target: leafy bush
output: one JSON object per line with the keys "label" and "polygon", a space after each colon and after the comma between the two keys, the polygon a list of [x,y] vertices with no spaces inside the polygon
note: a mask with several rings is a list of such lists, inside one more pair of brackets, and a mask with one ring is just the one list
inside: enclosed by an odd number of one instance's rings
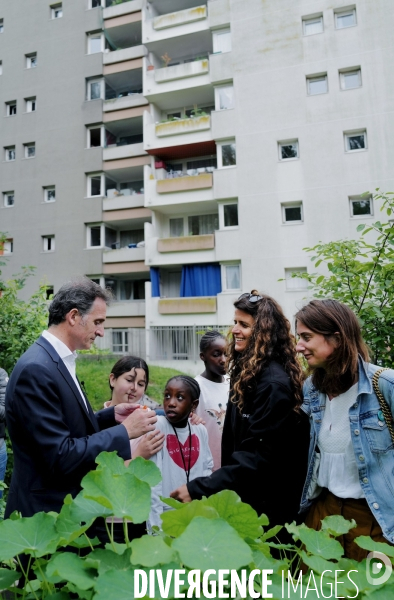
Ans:
{"label": "leafy bush", "polygon": [[[380,600],[391,598],[394,591],[394,584],[375,585],[367,580],[366,561],[360,563],[342,558],[343,550],[336,538],[356,525],[338,516],[325,518],[321,532],[310,530],[304,525],[286,525],[287,529],[299,543],[279,544],[274,541],[281,527],[264,529],[269,523],[265,515],[259,516],[232,491],[223,491],[209,498],[183,505],[173,500],[167,501],[175,510],[164,513],[162,530],[156,535],[128,541],[125,525],[125,544],[115,544],[108,526],[109,542],[105,548],[97,548],[98,540],[87,538],[86,531],[97,517],[114,516],[137,523],[145,522],[150,510],[150,488],[160,480],[160,472],[153,463],[137,457],[127,468],[116,453],[101,453],[97,458],[98,468],[86,475],[82,482],[82,490],[74,500],[68,495],[60,513],[38,513],[30,518],[20,518],[15,514],[9,519],[0,523],[0,589],[15,590],[14,583],[21,578],[21,554],[27,555],[31,573],[21,594],[23,598],[41,600],[65,600],[73,598],[88,600],[130,600],[134,598],[134,583],[136,571],[154,574],[155,598],[162,598],[164,582],[171,569],[185,569],[185,580],[192,569],[196,573],[220,569],[245,570],[249,575],[254,569],[271,571],[268,591],[276,599],[301,597],[291,589],[298,582],[289,578],[301,577],[298,566],[304,562],[303,583],[309,588],[308,598],[319,598],[318,584],[326,597],[331,597],[334,584],[336,597],[370,598]],[[387,556],[394,557],[394,548],[362,536],[356,540],[362,548],[384,552]],[[262,592],[263,578],[258,575],[254,581],[255,592]],[[176,597],[173,581],[169,587],[168,598]],[[276,559],[271,556],[272,549],[282,556]],[[341,578],[336,577],[335,570],[340,571]],[[71,545],[76,553],[69,551]]]}

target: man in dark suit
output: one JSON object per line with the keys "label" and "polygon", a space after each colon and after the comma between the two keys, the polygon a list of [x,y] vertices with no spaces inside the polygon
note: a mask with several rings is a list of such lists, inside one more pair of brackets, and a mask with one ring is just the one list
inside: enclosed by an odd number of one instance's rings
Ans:
{"label": "man in dark suit", "polygon": [[103,336],[109,293],[86,277],[63,285],[50,304],[48,330],[29,348],[16,364],[9,381],[6,396],[6,419],[14,453],[14,466],[6,509],[6,518],[16,509],[24,516],[31,516],[39,511],[60,511],[65,496],[70,492],[74,497],[80,489],[80,483],[85,474],[95,467],[95,458],[102,451],[116,451],[125,460],[131,458],[129,439],[137,437],[155,429],[156,416],[154,412],[143,410],[127,403],[102,410],[94,414],[75,374],[76,349],[89,349],[97,336]]}

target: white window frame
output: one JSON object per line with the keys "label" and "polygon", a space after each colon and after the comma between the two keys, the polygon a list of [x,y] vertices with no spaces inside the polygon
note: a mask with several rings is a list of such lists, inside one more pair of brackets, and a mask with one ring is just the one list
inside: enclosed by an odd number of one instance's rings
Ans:
{"label": "white window frame", "polygon": [[35,112],[37,108],[37,104],[36,97],[32,97],[28,98],[25,98],[26,108],[26,113]]}
{"label": "white window frame", "polygon": [[[124,354],[129,352],[129,348],[130,346],[129,342],[130,338],[130,333],[129,329],[125,328],[113,328],[111,331],[111,348],[113,353],[120,354]],[[113,334],[115,333],[121,333],[122,335],[122,343],[120,344],[114,344],[113,341]],[[122,349],[120,350],[114,350],[114,346],[120,346],[121,344]],[[127,343],[126,345],[125,338],[125,334],[127,334]]]}
{"label": "white window frame", "polygon": [[[344,131],[345,151],[347,153],[352,153],[363,152],[367,150],[368,149],[367,130],[365,129],[359,129],[361,130],[356,130],[345,132]],[[365,146],[364,148],[356,149],[350,149],[349,138],[356,136],[361,136],[359,135],[364,135],[365,142]]]}
{"label": "white window frame", "polygon": [[[105,224],[100,222],[96,223],[91,223],[86,225],[86,248],[89,249],[101,249],[105,248]],[[98,228],[96,227],[100,227],[100,245],[96,246],[97,245],[91,245],[91,229],[94,228]]]}
{"label": "white window frame", "polygon": [[[55,235],[44,235],[46,236],[42,236],[43,252],[49,253],[55,251]],[[50,244],[49,245],[49,240],[51,240]]]}
{"label": "white window frame", "polygon": [[[4,147],[5,153],[5,160],[6,162],[10,162],[15,161],[16,157],[16,150],[15,146]],[[10,159],[8,153],[10,152],[13,151],[14,155],[14,157]]]}
{"label": "white window frame", "polygon": [[[87,127],[87,148],[104,147],[105,145],[105,126],[103,125],[94,125],[96,126],[91,126]],[[91,146],[90,143],[90,131],[93,129],[100,129],[100,146]]]}
{"label": "white window frame", "polygon": [[[222,169],[233,168],[237,166],[236,152],[236,142],[235,138],[232,138],[232,139],[216,142],[217,150],[217,167],[218,169]],[[222,146],[233,145],[235,146],[235,164],[233,165],[223,165],[222,150]]]}
{"label": "white window frame", "polygon": [[0,61],[0,75],[4,74],[3,73],[3,65],[1,59]]}
{"label": "white window frame", "polygon": [[[213,53],[226,53],[231,51],[232,50],[232,46],[231,31],[229,27],[221,29],[215,30],[212,32],[213,46]],[[222,35],[227,35],[230,42],[229,45],[229,49],[225,50],[221,50],[220,47],[219,40]]]}
{"label": "white window frame", "polygon": [[[33,143],[28,143],[24,144],[24,158],[29,160],[36,157],[36,146],[35,142],[31,142]],[[29,150],[30,148],[34,148],[34,154],[33,156],[29,156]]]}
{"label": "white window frame", "polygon": [[[3,192],[3,204],[5,208],[12,208],[15,204],[15,195],[14,191],[6,191],[8,192]],[[12,197],[12,203],[9,203],[9,198]]]}
{"label": "white window frame", "polygon": [[[52,20],[62,18],[63,16],[63,7],[61,2],[59,3],[58,3],[50,5],[51,13],[51,18]],[[60,14],[57,13],[61,12],[60,13]]]}
{"label": "white window frame", "polygon": [[[105,40],[104,33],[99,31],[100,32],[96,32],[88,33],[87,36],[87,53],[88,55],[92,54],[96,54],[102,52],[104,52],[105,46]],[[94,40],[92,39],[96,39],[100,40],[100,48],[101,49],[96,52],[91,52],[91,40]]]}
{"label": "white window frame", "polygon": [[32,54],[27,54],[25,55],[26,61],[26,68],[28,69],[37,67],[37,53],[30,53]]}
{"label": "white window frame", "polygon": [[0,20],[0,33],[3,33],[4,31],[4,20],[2,17]]}
{"label": "white window frame", "polygon": [[11,254],[13,253],[13,238],[8,238],[4,241],[3,246],[3,251],[4,255]]}
{"label": "white window frame", "polygon": [[[44,202],[47,203],[51,203],[56,201],[56,187],[54,186],[46,186],[42,189],[44,189]],[[54,198],[52,193],[52,192],[54,193]]]}
{"label": "white window frame", "polygon": [[[340,84],[340,89],[343,91],[348,91],[360,88],[362,85],[361,67],[352,67],[354,68],[349,68],[341,70],[339,70]],[[358,75],[359,82],[359,86],[350,87],[348,88],[344,86],[345,79],[347,75]]]}
{"label": "white window frame", "polygon": [[[350,215],[351,219],[367,219],[374,216],[374,212],[373,195],[360,196],[354,195],[356,196],[349,196],[349,205]],[[370,205],[370,213],[361,215],[355,215],[353,211],[353,204],[356,202],[362,202],[364,201],[369,201]]]}
{"label": "white window frame", "polygon": [[[281,203],[282,223],[287,226],[295,225],[299,225],[304,222],[304,218],[303,201],[294,201],[292,202],[287,202]],[[300,220],[286,220],[286,208],[300,208],[301,218]]]}
{"label": "white window frame", "polygon": [[[219,230],[224,230],[226,231],[239,229],[239,220],[238,203],[238,199],[233,199],[235,200],[228,200],[221,202],[218,204],[219,214]],[[238,220],[238,225],[232,226],[225,226],[224,206],[235,205],[237,206]]]}
{"label": "white window frame", "polygon": [[[242,287],[241,268],[241,261],[231,261],[227,262],[220,263],[221,267],[222,291],[225,292],[232,292],[230,293],[241,291]],[[239,278],[239,288],[227,288],[227,267],[233,267],[238,266]]]}
{"label": "white window frame", "polygon": [[[284,162],[299,160],[300,156],[299,140],[295,138],[293,139],[278,141],[278,155],[279,161]],[[292,145],[296,144],[297,146],[297,157],[293,157],[284,158],[283,159],[281,150],[283,146]]]}
{"label": "white window frame", "polygon": [[[291,268],[285,268],[285,276],[286,292],[296,292],[303,291],[307,290],[309,283],[306,279],[298,278],[299,277],[293,278],[291,273],[298,272],[303,272],[307,273],[307,267],[293,267]],[[290,285],[289,282],[293,282]]]}
{"label": "white window frame", "polygon": [[[335,8],[334,13],[335,29],[339,30],[343,29],[347,29],[347,28],[356,26],[357,24],[357,18],[356,9],[355,5],[346,8],[342,8],[336,9]],[[347,25],[343,27],[338,27],[338,17],[342,17],[350,15],[348,16],[353,15],[354,19],[354,23],[350,24],[352,25]]]}
{"label": "white window frame", "polygon": [[[103,100],[105,95],[105,87],[104,78],[102,77],[98,77],[96,78],[88,79],[87,82],[87,100],[90,101],[95,100],[99,100],[99,99]],[[93,98],[92,100],[91,93],[91,85],[96,84],[96,83],[100,84],[100,97],[98,98]]]}
{"label": "white window frame", "polygon": [[[328,78],[327,73],[321,73],[319,74],[309,75],[306,77],[307,89],[307,95],[309,96],[320,95],[327,93],[328,93]],[[311,88],[310,86],[311,82],[323,81],[323,79],[326,83],[326,87],[325,91],[314,93],[311,92]]]}
{"label": "white window frame", "polygon": [[13,101],[6,102],[6,115],[7,117],[16,116],[17,114],[17,100]]}
{"label": "white window frame", "polygon": [[[228,84],[217,86],[215,88],[215,110],[218,111],[230,110],[235,108],[235,103],[234,86],[232,82]],[[228,108],[221,108],[220,105],[220,91],[224,89],[232,89],[233,97],[233,106]]]}
{"label": "white window frame", "polygon": [[88,8],[90,9],[102,7],[102,0],[98,0],[99,6],[93,7],[93,1],[91,0],[89,0]]}
{"label": "white window frame", "polygon": [[[104,173],[99,172],[101,173],[92,173],[88,175],[87,176],[87,197],[94,197],[92,198],[103,197],[105,194],[105,181],[104,177],[105,177]],[[96,178],[98,177],[102,178],[101,179],[100,186],[100,194],[96,195],[92,195],[91,190],[92,192],[92,185],[91,187],[92,179],[92,178]]]}
{"label": "white window frame", "polygon": [[[315,35],[320,34],[324,32],[324,25],[323,14],[321,13],[316,13],[318,14],[308,15],[302,18],[302,26],[303,36],[307,37],[311,35]],[[321,30],[313,33],[307,33],[307,23],[311,24],[313,22],[320,22],[321,24]]]}

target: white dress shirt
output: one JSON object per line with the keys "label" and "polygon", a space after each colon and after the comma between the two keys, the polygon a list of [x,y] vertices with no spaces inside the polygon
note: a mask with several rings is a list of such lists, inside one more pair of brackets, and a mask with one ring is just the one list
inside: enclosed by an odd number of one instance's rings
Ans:
{"label": "white dress shirt", "polygon": [[42,332],[42,336],[51,344],[62,360],[74,381],[80,393],[87,411],[89,413],[87,405],[86,400],[76,376],[76,363],[77,353],[72,351],[58,338],[46,330]]}

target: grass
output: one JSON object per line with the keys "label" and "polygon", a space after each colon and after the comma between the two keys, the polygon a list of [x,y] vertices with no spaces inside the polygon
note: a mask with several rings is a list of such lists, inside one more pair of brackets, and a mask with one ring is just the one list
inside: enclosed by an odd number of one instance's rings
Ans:
{"label": "grass", "polygon": [[[110,389],[108,383],[108,379],[112,368],[116,361],[112,358],[101,356],[94,360],[80,358],[77,362],[77,375],[80,381],[83,381],[88,398],[94,411],[102,408],[105,401],[110,399]],[[147,391],[147,395],[152,399],[162,404],[164,387],[168,379],[172,376],[182,372],[171,369],[153,366],[149,368],[150,376],[150,380]]]}

